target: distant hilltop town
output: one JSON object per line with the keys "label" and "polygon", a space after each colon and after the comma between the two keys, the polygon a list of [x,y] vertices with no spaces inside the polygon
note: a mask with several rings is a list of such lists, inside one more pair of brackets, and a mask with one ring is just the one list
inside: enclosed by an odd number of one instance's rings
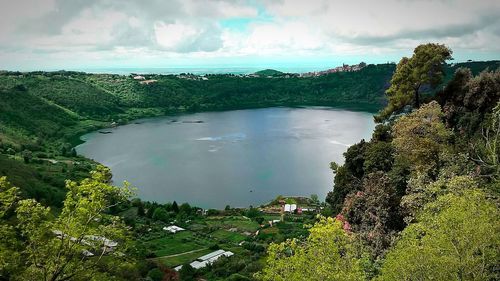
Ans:
{"label": "distant hilltop town", "polygon": [[358,71],[367,66],[366,62],[362,62],[356,65],[350,65],[344,64],[340,66],[330,69],[322,71],[315,72],[311,72],[303,73],[298,76],[302,77],[313,77],[325,75],[332,73],[343,72],[351,72]]}
{"label": "distant hilltop town", "polygon": [[[344,72],[353,72],[358,71],[362,69],[368,65],[364,62],[353,65],[344,64],[341,66],[321,71],[310,72],[302,73],[286,73],[279,71],[271,69],[267,69],[259,71],[254,73],[248,74],[221,74],[224,75],[233,76],[237,77],[258,78],[278,78],[307,77],[316,77],[325,75],[333,73]],[[191,80],[209,80],[209,77],[215,75],[222,75],[220,74],[203,74],[199,75],[190,73],[179,73],[181,74],[172,75],[177,78]],[[150,84],[158,81],[154,79],[149,79],[144,76],[136,74],[131,74],[132,78],[137,81],[141,84]],[[154,76],[153,74],[148,76]]]}

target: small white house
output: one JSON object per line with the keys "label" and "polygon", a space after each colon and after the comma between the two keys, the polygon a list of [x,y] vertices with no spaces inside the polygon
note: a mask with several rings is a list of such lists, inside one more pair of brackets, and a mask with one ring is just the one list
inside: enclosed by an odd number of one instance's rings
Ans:
{"label": "small white house", "polygon": [[144,76],[136,75],[138,76],[134,76],[133,79],[136,80],[145,80],[145,77]]}
{"label": "small white house", "polygon": [[[229,257],[235,254],[231,252],[223,250],[218,250],[198,258],[194,261],[190,263],[191,266],[196,269],[202,268],[207,266],[207,265],[212,263],[224,256]],[[180,265],[176,267],[175,266],[174,270],[179,271],[182,267],[182,265]]]}
{"label": "small white house", "polygon": [[168,231],[172,233],[176,233],[180,231],[184,231],[185,229],[182,228],[174,225],[166,227],[163,227],[163,230]]}
{"label": "small white house", "polygon": [[297,205],[295,204],[285,204],[284,211],[287,212],[293,212],[297,209]]}

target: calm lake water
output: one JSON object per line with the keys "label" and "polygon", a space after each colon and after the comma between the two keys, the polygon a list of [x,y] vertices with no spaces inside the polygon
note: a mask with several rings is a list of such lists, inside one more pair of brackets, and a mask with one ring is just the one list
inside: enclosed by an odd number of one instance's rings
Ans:
{"label": "calm lake water", "polygon": [[316,108],[273,108],[200,113],[148,119],[111,129],[101,130],[113,132],[109,134],[94,132],[81,137],[86,142],[77,147],[77,152],[112,168],[115,184],[126,180],[138,189],[138,196],[143,199],[162,203],[175,200],[179,203],[185,202],[205,208],[222,208],[227,204],[237,207],[255,206],[270,201],[278,195],[319,195],[323,200],[333,184],[333,175],[329,167],[330,161],[343,162],[343,154],[349,145],[356,143],[362,138],[369,139],[374,126],[371,113],[314,107]]}

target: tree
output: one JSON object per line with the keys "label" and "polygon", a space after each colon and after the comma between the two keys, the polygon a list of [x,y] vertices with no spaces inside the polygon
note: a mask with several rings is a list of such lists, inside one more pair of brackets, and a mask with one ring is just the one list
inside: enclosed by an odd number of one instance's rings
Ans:
{"label": "tree", "polygon": [[183,203],[179,208],[179,213],[182,213],[188,216],[190,215],[192,211],[192,207],[187,203]]}
{"label": "tree", "polygon": [[403,228],[403,221],[399,210],[400,198],[397,196],[396,191],[390,182],[389,177],[384,173],[380,171],[366,175],[363,182],[363,190],[349,195],[345,198],[342,214],[344,218],[348,221],[351,230],[359,235],[359,236],[370,248],[374,257],[380,256],[390,246],[391,240],[395,233]]}
{"label": "tree", "polygon": [[175,200],[172,204],[172,211],[176,213],[176,214],[179,213],[179,207],[176,201]]}
{"label": "tree", "polygon": [[382,171],[386,172],[392,169],[394,158],[394,150],[390,142],[380,141],[369,143],[365,153],[365,159],[363,169],[366,173],[369,173],[377,171]]}
{"label": "tree", "polygon": [[487,194],[477,189],[473,188],[464,190],[460,194],[449,193],[438,198],[435,202],[429,203],[418,217],[418,222],[410,225],[402,232],[402,237],[388,254],[382,268],[381,275],[376,280],[499,280],[498,264],[500,264],[500,238],[497,234],[500,232],[499,211],[495,203],[485,198]]}
{"label": "tree", "polygon": [[159,207],[154,210],[152,217],[153,220],[161,221],[167,223],[169,220],[169,215],[167,211],[162,207]]}
{"label": "tree", "polygon": [[432,181],[426,174],[419,174],[413,177],[409,180],[406,195],[403,196],[401,202],[401,206],[405,215],[405,221],[409,223],[413,221],[419,212],[423,209],[425,205],[436,200],[440,196],[450,193],[458,194],[464,190],[477,187],[477,184],[473,178],[469,176],[453,176],[451,177],[443,176],[434,181]]}
{"label": "tree", "polygon": [[264,217],[256,217],[255,220],[259,225],[263,225],[262,224],[264,221],[265,220]]}
{"label": "tree", "polygon": [[339,166],[332,162],[331,167],[334,171],[335,175],[334,180],[334,187],[332,191],[328,192],[327,196],[325,200],[331,207],[334,214],[338,214],[341,210],[343,205],[344,199],[350,192],[361,189],[361,184],[360,180],[350,174],[345,165]]}
{"label": "tree", "polygon": [[452,59],[452,51],[444,45],[432,43],[417,45],[411,58],[403,57],[398,64],[391,80],[391,85],[386,92],[388,98],[389,104],[380,114],[376,119],[381,121],[389,116],[393,112],[402,108],[407,105],[413,103],[414,108],[420,108],[420,95],[424,87],[432,89],[441,83],[444,75],[443,68],[444,61]]}
{"label": "tree", "polygon": [[470,145],[473,151],[472,160],[479,165],[480,165],[482,174],[496,181],[500,181],[500,102],[498,102],[490,118],[489,123],[486,128],[483,128],[481,135],[481,139],[476,143],[471,141]]}
{"label": "tree", "polygon": [[149,271],[147,275],[151,280],[156,281],[161,281],[163,279],[164,273],[158,268],[153,268],[153,269]]}
{"label": "tree", "polygon": [[50,209],[31,199],[16,201],[15,212],[18,222],[14,228],[24,243],[24,246],[21,251],[24,259],[20,273],[15,276],[14,280],[79,280],[99,275],[98,267],[102,264],[104,255],[109,256],[105,263],[109,265],[121,256],[127,245],[127,230],[120,218],[108,214],[107,211],[112,207],[125,201],[131,194],[127,184],[122,189],[109,185],[109,169],[99,166],[96,171],[91,172],[91,177],[83,180],[79,183],[71,181],[66,182],[67,193],[63,208],[58,216],[54,217]]}
{"label": "tree", "polygon": [[325,201],[330,204],[334,213],[338,214],[341,210],[344,199],[350,192],[361,190],[362,178],[364,174],[365,151],[368,145],[363,139],[360,142],[349,147],[347,151],[344,153],[345,161],[344,165],[340,166],[334,162],[330,163],[330,167],[335,174],[333,191],[328,192]]}
{"label": "tree", "polygon": [[318,205],[320,204],[319,198],[317,194],[311,194],[310,197],[313,203],[313,204]]}
{"label": "tree", "polygon": [[144,217],[146,215],[144,207],[144,204],[141,202],[140,202],[137,207],[138,208],[137,211],[137,215],[140,217]]}
{"label": "tree", "polygon": [[196,269],[194,269],[188,262],[186,265],[185,263],[179,271],[180,279],[180,280],[185,281],[194,281],[196,276]]}
{"label": "tree", "polygon": [[22,156],[25,163],[29,163],[33,157],[33,153],[29,150],[26,150],[26,149],[22,152]]}
{"label": "tree", "polygon": [[257,279],[265,281],[308,280],[314,281],[345,280],[365,280],[361,264],[361,259],[357,258],[358,254],[350,235],[343,230],[341,222],[333,218],[326,218],[322,217],[310,230],[310,234],[306,241],[303,243],[295,239],[278,244],[271,244],[268,249],[268,255],[264,269],[256,275]]}
{"label": "tree", "polygon": [[441,119],[443,115],[441,108],[437,102],[434,101],[424,105],[416,111],[406,116],[403,116],[394,124],[393,129],[394,138],[392,142],[396,152],[396,157],[404,159],[411,164],[412,171],[427,172],[437,167],[439,159],[439,154],[447,149],[448,141],[451,135],[451,133],[445,126]]}
{"label": "tree", "polygon": [[251,205],[250,207],[246,213],[246,215],[248,218],[252,218],[253,219],[259,216],[260,214],[261,216],[261,212],[256,208],[253,208]]}
{"label": "tree", "polygon": [[14,227],[6,223],[8,218],[12,216],[13,211],[15,207],[15,204],[18,200],[18,196],[19,190],[8,183],[6,177],[0,177],[0,279],[10,280],[10,275],[15,276],[19,269],[21,262],[20,258],[21,258],[19,249],[21,245],[17,238],[17,234]]}

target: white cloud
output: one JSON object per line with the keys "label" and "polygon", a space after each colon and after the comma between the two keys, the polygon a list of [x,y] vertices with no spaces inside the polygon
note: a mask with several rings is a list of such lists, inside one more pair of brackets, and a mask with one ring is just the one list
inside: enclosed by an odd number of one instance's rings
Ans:
{"label": "white cloud", "polygon": [[[467,0],[382,0],[378,1],[368,0],[349,1],[337,0],[257,0],[253,1],[235,0],[204,1],[200,0],[153,0],[149,1],[131,0],[116,1],[110,0],[0,0],[0,69],[6,65],[15,66],[17,60],[24,62],[23,56],[39,63],[62,61],[75,54],[89,61],[115,62],[143,60],[149,62],[155,58],[165,61],[182,58],[186,60],[223,57],[269,57],[286,56],[290,57],[361,56],[392,54],[397,57],[404,53],[410,53],[415,46],[424,42],[439,42],[447,44],[458,53],[500,53],[500,0],[471,1]],[[242,26],[229,27],[222,24],[224,20],[242,20]]]}
{"label": "white cloud", "polygon": [[168,50],[174,50],[182,44],[188,40],[192,40],[200,33],[193,26],[187,25],[180,23],[166,24],[162,22],[157,22],[154,27],[156,39],[158,44]]}

